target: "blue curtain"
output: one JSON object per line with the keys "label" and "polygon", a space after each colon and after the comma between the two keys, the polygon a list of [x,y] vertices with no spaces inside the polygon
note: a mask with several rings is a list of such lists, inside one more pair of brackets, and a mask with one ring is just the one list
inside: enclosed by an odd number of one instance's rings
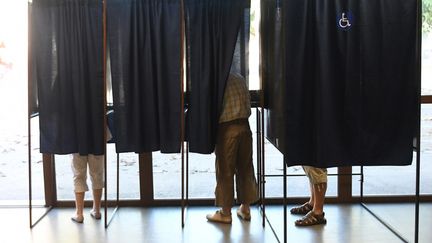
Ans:
{"label": "blue curtain", "polygon": [[[216,133],[226,81],[232,66],[235,49],[242,23],[245,19],[245,11],[249,6],[249,1],[241,0],[185,0],[186,18],[187,27],[186,30],[188,58],[188,77],[190,97],[187,118],[187,135],[190,146],[190,151],[207,154],[214,151]],[[241,72],[241,67],[237,66],[232,69]],[[248,74],[245,68],[243,75]],[[246,20],[248,23],[248,16]]]}
{"label": "blue curtain", "polygon": [[31,69],[33,73],[33,83],[37,84],[38,94],[40,133],[40,153],[64,154],[79,153],[83,155],[92,154],[100,155],[104,153],[104,135],[103,116],[104,112],[103,89],[103,83],[102,10],[101,1],[93,0],[33,0],[31,19]]}
{"label": "blue curtain", "polygon": [[181,91],[180,80],[180,1],[176,0],[111,0],[107,2],[108,18],[108,33],[113,94],[116,147],[117,152],[135,152],[139,153],[160,150],[164,152],[179,152],[180,146]]}
{"label": "blue curtain", "polygon": [[[411,165],[413,152],[413,139],[416,133],[418,119],[417,108],[419,103],[417,91],[419,86],[417,68],[418,51],[417,46],[417,0],[382,0],[370,1],[346,0],[326,1],[304,0],[280,1],[282,45],[279,49],[284,55],[280,57],[273,56],[274,63],[280,62],[283,68],[276,70],[279,74],[273,74],[274,79],[267,80],[267,119],[271,121],[267,129],[270,138],[284,154],[287,165],[296,165],[303,164],[321,167],[352,165]],[[279,24],[269,18],[268,25],[272,28]],[[264,66],[271,69],[271,57]],[[267,0],[269,7],[274,2]],[[280,91],[282,96],[274,97]],[[282,143],[278,140],[278,136],[282,138]]]}

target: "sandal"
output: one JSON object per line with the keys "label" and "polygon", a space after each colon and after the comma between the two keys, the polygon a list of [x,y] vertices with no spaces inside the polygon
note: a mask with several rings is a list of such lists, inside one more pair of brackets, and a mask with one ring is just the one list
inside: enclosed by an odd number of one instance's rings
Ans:
{"label": "sandal", "polygon": [[82,224],[84,220],[84,217],[82,216],[75,216],[71,217],[71,219],[72,221],[77,223]]}
{"label": "sandal", "polygon": [[102,213],[98,212],[91,210],[90,214],[92,218],[97,219],[97,220],[101,219],[101,214]]}
{"label": "sandal", "polygon": [[290,213],[292,214],[305,215],[310,212],[313,208],[313,206],[308,203],[310,202],[307,202],[302,205],[297,207],[294,207],[290,209]]}
{"label": "sandal", "polygon": [[322,224],[326,224],[326,220],[324,216],[325,215],[324,212],[320,215],[316,215],[313,211],[311,211],[308,213],[300,219],[295,221],[295,225],[298,226],[309,226]]}

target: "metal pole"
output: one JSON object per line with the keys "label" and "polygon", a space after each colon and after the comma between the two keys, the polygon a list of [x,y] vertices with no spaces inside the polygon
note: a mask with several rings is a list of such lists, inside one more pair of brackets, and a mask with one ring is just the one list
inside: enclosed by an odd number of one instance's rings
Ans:
{"label": "metal pole", "polygon": [[364,167],[362,166],[360,166],[360,200],[361,204],[363,202],[364,184]]}
{"label": "metal pole", "polygon": [[186,143],[186,151],[185,149],[186,157],[186,205],[188,205],[189,195],[189,173],[188,175],[189,167],[189,145],[187,141]]}
{"label": "metal pole", "polygon": [[[262,180],[261,175],[262,177],[262,171],[261,167],[262,163],[261,158],[261,140],[260,135],[261,137],[260,122],[260,114],[259,107],[255,107],[256,113],[256,128],[257,134],[256,138],[257,144],[256,151],[257,149],[257,178],[259,197],[259,207],[262,211]],[[265,218],[264,214],[262,214],[262,220],[264,223],[265,219]]]}
{"label": "metal pole", "polygon": [[102,126],[106,129],[104,129],[103,141],[105,145],[104,148],[104,204],[104,225],[107,229],[109,222],[108,224],[108,219],[107,215],[108,213],[107,206],[108,208],[107,201],[107,172],[106,139],[107,125],[106,108],[107,106],[106,101],[107,97],[106,96],[106,91],[107,83],[106,85],[107,77],[107,40],[106,25],[107,21],[106,16],[106,10],[107,0],[102,0],[103,6],[103,22],[102,26],[103,30],[103,108],[102,106],[103,112],[103,122]]}
{"label": "metal pole", "polygon": [[284,184],[283,187],[284,193],[283,191],[284,197],[283,195],[284,220],[284,242],[286,243],[287,241],[287,167],[285,163],[285,157],[284,155],[283,166],[283,174],[284,172],[283,181]]}
{"label": "metal pole", "polygon": [[28,142],[28,175],[29,183],[28,181],[29,189],[29,225],[31,229],[32,227],[32,182],[31,161],[32,163],[31,156],[31,95],[32,91],[31,80],[31,60],[32,56],[31,49],[32,51],[31,44],[31,18],[30,20],[31,14],[30,15],[31,8],[31,4],[32,3],[28,2],[28,54],[29,52],[28,61],[28,96],[28,114],[27,118],[28,118],[27,124]]}
{"label": "metal pole", "polygon": [[116,198],[116,205],[118,208],[119,204],[119,191],[120,193],[119,186],[120,186],[119,179],[119,169],[120,155],[121,154],[117,153],[117,185],[116,183],[117,188],[116,195],[117,193]]}
{"label": "metal pole", "polygon": [[183,65],[184,57],[184,33],[185,29],[184,20],[184,1],[180,0],[180,58],[180,71],[181,103],[180,112],[181,116],[180,123],[181,139],[180,137],[181,143],[181,162],[182,166],[181,170],[182,172],[181,179],[182,183],[181,194],[181,208],[182,206],[181,215],[181,224],[183,228],[185,224],[185,199],[184,201],[185,193],[185,177],[184,179],[185,174],[185,170],[184,166],[185,158],[184,159],[185,154],[184,141],[185,136],[184,105],[184,69]]}
{"label": "metal pole", "polygon": [[417,112],[417,132],[416,149],[417,147],[416,156],[416,184],[415,207],[415,243],[419,243],[419,212],[420,190],[420,182],[421,176],[420,172],[421,164],[421,107],[421,72],[422,70],[421,65],[422,61],[421,57],[422,45],[422,0],[417,0],[417,29],[416,27],[417,35],[417,73],[416,71],[417,76],[416,78],[418,85],[417,95],[418,99]]}

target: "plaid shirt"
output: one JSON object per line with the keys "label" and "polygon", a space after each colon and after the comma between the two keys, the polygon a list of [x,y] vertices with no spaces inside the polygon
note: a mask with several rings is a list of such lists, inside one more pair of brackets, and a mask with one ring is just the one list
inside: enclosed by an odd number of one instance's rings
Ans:
{"label": "plaid shirt", "polygon": [[251,113],[250,96],[248,87],[246,85],[245,79],[240,75],[230,73],[226,86],[223,101],[222,111],[219,119],[219,123],[221,123],[243,118],[248,118]]}

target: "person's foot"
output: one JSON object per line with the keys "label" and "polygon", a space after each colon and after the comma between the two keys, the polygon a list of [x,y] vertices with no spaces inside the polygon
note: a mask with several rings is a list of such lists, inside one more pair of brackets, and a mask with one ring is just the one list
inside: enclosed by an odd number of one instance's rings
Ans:
{"label": "person's foot", "polygon": [[83,223],[84,219],[84,217],[82,216],[74,216],[70,218],[72,219],[71,220],[74,222],[79,223]]}
{"label": "person's foot", "polygon": [[94,210],[91,210],[90,213],[91,217],[98,220],[101,219],[101,213]]}
{"label": "person's foot", "polygon": [[241,209],[243,208],[239,208],[237,211],[237,216],[241,219],[246,221],[250,221],[251,220],[251,216],[250,211],[245,211]]}
{"label": "person's foot", "polygon": [[232,223],[232,218],[231,214],[226,214],[221,211],[223,210],[219,210],[212,214],[208,214],[206,217],[208,221],[213,222],[219,223],[230,224]]}
{"label": "person's foot", "polygon": [[308,213],[300,219],[296,220],[295,223],[296,226],[309,226],[322,224],[326,224],[327,220],[326,222],[324,211],[322,214],[316,214],[312,211],[311,211]]}
{"label": "person's foot", "polygon": [[313,208],[313,206],[308,202],[307,202],[303,204],[303,205],[291,208],[290,211],[291,214],[301,215],[305,215],[310,212]]}

